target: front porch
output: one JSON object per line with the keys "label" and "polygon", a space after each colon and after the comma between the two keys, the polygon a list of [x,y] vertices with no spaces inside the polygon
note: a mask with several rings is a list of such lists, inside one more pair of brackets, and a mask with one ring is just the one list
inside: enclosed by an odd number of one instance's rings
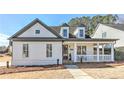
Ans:
{"label": "front porch", "polygon": [[94,42],[85,42],[87,41],[80,42],[76,42],[68,41],[67,43],[67,41],[63,43],[63,61],[66,62],[70,62],[74,63],[79,62],[113,62],[114,60],[114,44],[115,42],[110,41]]}

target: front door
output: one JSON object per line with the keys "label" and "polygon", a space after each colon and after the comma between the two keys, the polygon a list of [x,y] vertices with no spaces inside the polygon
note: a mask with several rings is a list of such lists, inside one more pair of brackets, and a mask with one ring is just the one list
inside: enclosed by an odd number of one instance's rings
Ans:
{"label": "front door", "polygon": [[63,45],[63,60],[68,60],[68,45]]}

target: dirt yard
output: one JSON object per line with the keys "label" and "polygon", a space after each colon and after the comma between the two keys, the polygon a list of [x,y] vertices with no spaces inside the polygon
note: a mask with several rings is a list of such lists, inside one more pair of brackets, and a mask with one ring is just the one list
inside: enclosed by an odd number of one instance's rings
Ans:
{"label": "dirt yard", "polygon": [[0,62],[4,62],[9,61],[10,63],[11,59],[11,56],[4,55],[0,55]]}
{"label": "dirt yard", "polygon": [[26,72],[18,73],[8,74],[0,75],[0,79],[72,79],[73,78],[71,74],[65,69],[61,69],[59,70],[54,70],[42,71],[38,71]]}
{"label": "dirt yard", "polygon": [[49,67],[23,67],[9,68],[10,69],[4,68],[0,68],[0,75],[1,73],[0,78],[1,79],[66,79],[73,78],[73,76],[63,67],[65,66],[49,66],[51,67],[47,66]]}
{"label": "dirt yard", "polygon": [[124,79],[124,62],[120,63],[109,63],[111,64],[103,63],[96,63],[82,64],[78,64],[78,67],[80,67],[80,69],[87,73],[89,75],[96,79]]}

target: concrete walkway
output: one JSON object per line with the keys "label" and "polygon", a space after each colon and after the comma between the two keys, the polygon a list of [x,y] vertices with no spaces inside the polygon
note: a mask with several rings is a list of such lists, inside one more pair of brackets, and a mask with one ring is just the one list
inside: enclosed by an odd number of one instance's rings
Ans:
{"label": "concrete walkway", "polygon": [[89,76],[89,75],[78,68],[78,66],[74,65],[65,65],[65,66],[70,73],[72,74],[75,79],[93,79],[93,77]]}

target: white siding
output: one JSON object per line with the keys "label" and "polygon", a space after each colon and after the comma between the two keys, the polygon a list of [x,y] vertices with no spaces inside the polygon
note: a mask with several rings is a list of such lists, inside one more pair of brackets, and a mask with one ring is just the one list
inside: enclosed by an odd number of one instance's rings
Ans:
{"label": "white siding", "polygon": [[101,24],[98,26],[98,28],[94,34],[95,35],[91,38],[102,38],[102,33],[105,32],[106,32],[106,38],[116,39],[120,39],[116,42],[115,47],[117,47],[124,46],[124,31],[119,30],[105,25]]}
{"label": "white siding", "polygon": [[[60,64],[62,64],[62,42],[13,42],[13,60],[12,65],[46,65],[51,64],[55,64],[58,62],[55,60],[59,59]],[[23,48],[22,49],[23,44],[26,44],[24,43],[29,44],[29,57],[25,58],[22,56]],[[52,44],[52,58],[47,58],[46,55],[46,44]]]}
{"label": "white siding", "polygon": [[[40,24],[38,23],[37,23],[34,25],[26,31],[19,36],[20,37],[57,37],[52,33]],[[35,30],[40,30],[40,34],[35,34]]]}

